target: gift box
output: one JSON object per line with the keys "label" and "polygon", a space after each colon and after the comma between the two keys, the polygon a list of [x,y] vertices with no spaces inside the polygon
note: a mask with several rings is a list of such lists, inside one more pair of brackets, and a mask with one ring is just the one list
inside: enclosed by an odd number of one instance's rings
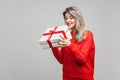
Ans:
{"label": "gift box", "polygon": [[66,25],[62,26],[57,26],[52,28],[48,28],[42,35],[39,41],[39,43],[43,49],[47,48],[56,47],[63,46],[59,44],[58,43],[59,38],[60,40],[60,36],[62,36],[67,39],[71,39],[72,37],[70,32],[71,32],[68,27],[69,26]]}

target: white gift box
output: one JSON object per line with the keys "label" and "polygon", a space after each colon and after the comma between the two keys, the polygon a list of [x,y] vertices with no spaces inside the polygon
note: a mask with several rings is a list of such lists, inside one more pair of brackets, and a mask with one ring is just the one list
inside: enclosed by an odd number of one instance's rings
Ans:
{"label": "white gift box", "polygon": [[65,25],[63,26],[59,26],[51,28],[48,28],[43,34],[39,41],[39,43],[43,49],[53,47],[57,47],[62,45],[58,44],[58,40],[60,39],[60,35],[64,37],[64,38],[71,39],[72,37],[70,32],[71,32],[68,27],[69,26]]}

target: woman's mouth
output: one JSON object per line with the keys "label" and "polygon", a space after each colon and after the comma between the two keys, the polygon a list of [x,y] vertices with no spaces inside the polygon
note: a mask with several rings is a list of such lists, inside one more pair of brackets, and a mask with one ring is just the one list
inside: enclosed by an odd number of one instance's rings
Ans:
{"label": "woman's mouth", "polygon": [[67,25],[71,27],[72,23],[67,23]]}

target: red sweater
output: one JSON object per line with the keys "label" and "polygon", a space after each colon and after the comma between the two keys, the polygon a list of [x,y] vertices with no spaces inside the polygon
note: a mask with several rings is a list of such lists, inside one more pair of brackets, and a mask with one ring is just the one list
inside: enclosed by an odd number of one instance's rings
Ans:
{"label": "red sweater", "polygon": [[91,31],[87,31],[86,38],[84,39],[79,43],[78,43],[74,40],[74,36],[71,32],[72,35],[71,44],[69,47],[63,47],[60,51],[57,47],[53,48],[52,49],[54,55],[59,62],[59,63],[63,64],[63,77],[75,78],[87,80],[94,80],[93,76],[94,72],[94,62],[95,48],[93,36]]}

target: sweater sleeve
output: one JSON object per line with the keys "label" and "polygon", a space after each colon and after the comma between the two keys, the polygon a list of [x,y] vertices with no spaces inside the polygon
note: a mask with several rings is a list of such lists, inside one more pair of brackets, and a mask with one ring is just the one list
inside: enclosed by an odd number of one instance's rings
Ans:
{"label": "sweater sleeve", "polygon": [[[86,37],[87,38],[82,41],[81,42],[80,44],[79,44],[79,43],[75,45],[74,43],[70,43],[72,44],[68,47],[71,51],[73,55],[77,61],[77,62],[81,64],[85,63],[88,55],[89,55],[91,47],[92,47],[93,44],[94,46],[93,41],[93,37],[92,32],[88,32],[86,36]],[[79,47],[79,46],[81,44],[83,46]]]}
{"label": "sweater sleeve", "polygon": [[53,53],[53,54],[57,60],[60,64],[63,64],[63,52],[61,48],[60,51],[58,47],[53,47],[55,48],[51,48]]}

